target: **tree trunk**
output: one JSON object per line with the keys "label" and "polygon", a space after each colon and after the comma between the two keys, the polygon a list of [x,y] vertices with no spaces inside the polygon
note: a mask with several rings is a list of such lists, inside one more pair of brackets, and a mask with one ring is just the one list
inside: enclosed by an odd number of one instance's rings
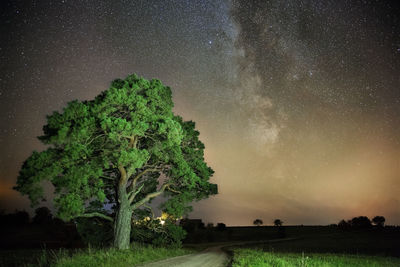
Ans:
{"label": "tree trunk", "polygon": [[120,185],[118,191],[118,208],[116,216],[114,223],[114,239],[113,246],[118,249],[129,249],[130,243],[131,224],[132,212],[133,212],[130,206],[125,186]]}

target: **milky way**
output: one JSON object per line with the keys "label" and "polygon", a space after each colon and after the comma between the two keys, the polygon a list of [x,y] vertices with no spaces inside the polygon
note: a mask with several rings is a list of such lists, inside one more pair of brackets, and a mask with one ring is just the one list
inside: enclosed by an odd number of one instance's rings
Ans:
{"label": "milky way", "polygon": [[32,151],[45,148],[36,139],[45,121],[45,115],[62,108],[68,101],[90,99],[107,88],[112,80],[135,72],[148,78],[158,78],[173,88],[175,112],[196,122],[206,147],[206,159],[216,172],[212,181],[219,184],[219,195],[197,203],[191,217],[201,217],[207,222],[248,225],[257,217],[267,223],[278,217],[290,224],[326,224],[360,215],[384,215],[389,223],[400,224],[400,36],[399,5],[386,1],[218,1],[1,1],[0,84],[0,144],[2,151],[0,158],[0,206],[9,210],[28,208],[28,201],[11,190],[23,161]]}

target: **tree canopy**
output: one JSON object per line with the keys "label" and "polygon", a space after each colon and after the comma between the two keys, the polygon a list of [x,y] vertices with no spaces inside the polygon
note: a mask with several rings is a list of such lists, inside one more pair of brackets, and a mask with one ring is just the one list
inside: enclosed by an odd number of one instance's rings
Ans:
{"label": "tree canopy", "polygon": [[[108,90],[104,91],[90,101],[70,101],[62,112],[55,112],[47,118],[47,123],[43,128],[44,134],[38,139],[49,147],[45,150],[33,153],[24,163],[20,172],[15,189],[28,196],[34,206],[44,199],[42,181],[49,181],[55,188],[55,205],[58,217],[68,220],[78,217],[88,217],[97,216],[112,220],[122,216],[122,211],[132,210],[124,215],[131,220],[132,211],[143,207],[152,199],[162,194],[167,198],[162,207],[165,212],[178,217],[190,211],[190,202],[202,199],[217,193],[217,186],[208,182],[214,171],[204,161],[204,145],[199,139],[199,133],[195,128],[195,122],[186,121],[172,112],[173,105],[171,89],[156,79],[150,81],[133,74],[124,79],[114,80]],[[115,217],[92,209],[90,204],[99,203],[110,203],[114,205]]]}

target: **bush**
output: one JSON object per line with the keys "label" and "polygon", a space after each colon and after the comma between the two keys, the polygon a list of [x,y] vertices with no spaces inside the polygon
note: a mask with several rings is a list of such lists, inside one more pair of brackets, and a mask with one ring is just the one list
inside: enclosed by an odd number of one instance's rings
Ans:
{"label": "bush", "polygon": [[144,220],[136,222],[132,225],[131,236],[131,240],[142,243],[150,243],[157,246],[164,246],[181,247],[182,241],[186,236],[186,232],[181,226],[175,225],[173,221],[165,221],[163,226],[159,220]]}
{"label": "bush", "polygon": [[176,247],[178,248],[182,246],[182,241],[186,236],[186,231],[181,227],[174,224],[169,223],[165,225],[164,224],[165,231],[161,232],[161,236],[160,234],[156,239],[154,239],[152,243],[157,246],[169,246]]}
{"label": "bush", "polygon": [[86,245],[90,245],[96,247],[103,247],[111,244],[113,237],[113,228],[112,223],[106,220],[98,218],[78,218],[76,220],[77,230],[82,240]]}

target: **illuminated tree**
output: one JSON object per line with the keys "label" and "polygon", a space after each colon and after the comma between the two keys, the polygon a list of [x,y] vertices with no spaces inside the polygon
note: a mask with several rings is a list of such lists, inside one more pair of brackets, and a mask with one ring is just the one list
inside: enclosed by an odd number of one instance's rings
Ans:
{"label": "illuminated tree", "polygon": [[[64,220],[68,220],[79,217],[99,217],[112,221],[114,226],[114,246],[120,249],[128,249],[130,241],[131,222],[134,211],[143,207],[153,198],[164,195],[166,199],[161,208],[167,213],[178,217],[190,211],[190,202],[202,199],[217,193],[217,186],[208,182],[214,171],[205,163],[203,155],[204,145],[199,139],[199,132],[195,130],[195,122],[185,121],[172,113],[173,104],[171,90],[156,79],[149,81],[132,74],[124,80],[118,79],[113,81],[110,88],[99,95],[92,101],[72,101],[60,112],[55,112],[47,118],[47,124],[43,127],[44,135],[38,138],[49,147],[41,152],[34,152],[24,163],[20,172],[15,189],[29,197],[33,205],[37,205],[44,197],[42,185],[42,181],[48,180],[55,188],[55,205],[58,217]],[[113,203],[114,213],[110,214],[97,209],[93,209],[91,204],[99,202],[103,204]]]}

